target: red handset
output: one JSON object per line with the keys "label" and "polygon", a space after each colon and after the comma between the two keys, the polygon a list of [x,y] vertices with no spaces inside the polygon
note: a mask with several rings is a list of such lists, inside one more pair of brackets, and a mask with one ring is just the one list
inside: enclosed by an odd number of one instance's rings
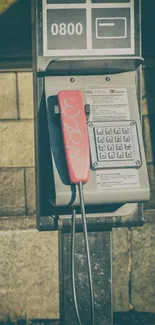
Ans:
{"label": "red handset", "polygon": [[80,91],[76,90],[66,90],[58,92],[58,103],[60,112],[60,116],[62,128],[62,133],[68,170],[70,181],[75,184],[80,182],[85,183],[89,180],[89,176],[90,158],[89,143],[86,118],[84,105],[82,95]]}

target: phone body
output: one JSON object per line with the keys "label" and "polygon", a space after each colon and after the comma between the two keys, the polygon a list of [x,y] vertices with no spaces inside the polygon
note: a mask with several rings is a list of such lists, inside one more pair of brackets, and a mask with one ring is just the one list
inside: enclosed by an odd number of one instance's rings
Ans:
{"label": "phone body", "polygon": [[90,111],[87,117],[87,121],[90,150],[90,176],[89,180],[84,186],[84,194],[86,206],[97,206],[115,204],[120,204],[144,202],[148,200],[150,194],[148,177],[143,140],[141,122],[137,97],[136,78],[136,71],[129,71],[131,72],[118,73],[107,76],[103,75],[89,76],[76,76],[71,78],[67,76],[55,77],[45,77],[46,102],[51,159],[52,163],[54,186],[49,199],[50,203],[55,207],[75,206],[79,206],[79,198],[75,186],[71,186],[68,176],[64,151],[64,145],[62,137],[60,115],[54,118],[53,107],[58,104],[57,97],[59,92],[63,90],[79,90],[83,97],[84,104],[89,105]]}

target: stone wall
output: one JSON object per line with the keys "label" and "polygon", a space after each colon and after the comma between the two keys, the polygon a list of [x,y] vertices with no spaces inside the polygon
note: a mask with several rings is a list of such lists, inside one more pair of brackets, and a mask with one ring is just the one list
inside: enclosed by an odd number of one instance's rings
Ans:
{"label": "stone wall", "polygon": [[[38,318],[59,318],[58,275],[58,242],[57,233],[39,233],[35,228],[35,193],[34,170],[34,147],[32,77],[32,71],[18,72],[11,72],[0,73],[0,86],[1,92],[0,109],[0,233],[0,320],[6,318],[8,314],[13,318],[19,317]],[[143,115],[144,137],[151,189],[151,199],[145,206],[145,219],[146,223],[143,228],[130,229],[113,229],[113,269],[114,291],[114,311],[127,311],[134,309],[138,311],[155,312],[155,284],[154,280],[155,268],[155,225],[154,220],[155,210],[155,179],[154,166],[155,124],[155,115],[154,111],[155,101],[154,87],[155,83],[155,69],[151,66],[143,70]]]}

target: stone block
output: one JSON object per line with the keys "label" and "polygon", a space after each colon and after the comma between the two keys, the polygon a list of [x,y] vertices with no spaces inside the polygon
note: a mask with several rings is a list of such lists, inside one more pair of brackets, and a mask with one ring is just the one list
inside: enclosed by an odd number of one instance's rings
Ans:
{"label": "stone block", "polygon": [[113,297],[114,311],[121,311],[121,312],[130,310],[129,309],[129,267],[130,259],[129,252],[128,231],[125,227],[124,229],[113,229],[112,235],[113,241]]}
{"label": "stone block", "polygon": [[27,230],[36,229],[36,217],[34,216],[23,216],[19,215],[21,216],[2,216],[0,218],[0,229],[1,231],[16,230],[18,229],[23,230]]}
{"label": "stone block", "polygon": [[19,100],[20,118],[23,119],[32,119],[34,115],[33,112],[33,77],[32,72],[21,72],[19,73],[18,74],[18,86]]}
{"label": "stone block", "polygon": [[34,166],[34,132],[33,121],[18,121],[14,122],[10,121],[8,122],[4,122],[0,123],[0,146],[1,150],[0,159],[0,167],[24,167],[22,166],[29,167]]}
{"label": "stone block", "polygon": [[14,73],[0,73],[0,87],[1,91],[0,108],[0,119],[17,119],[18,115],[17,114],[17,107],[16,88],[16,74]]}
{"label": "stone block", "polygon": [[146,116],[145,116],[143,121],[144,125],[144,133],[143,131],[144,137],[144,143],[146,155],[147,162],[150,163],[154,162],[155,146],[155,126],[154,128],[155,122],[155,116],[153,116],[150,118]]}
{"label": "stone block", "polygon": [[48,232],[40,233],[36,230],[17,230],[15,231],[1,231],[0,236],[0,284],[0,320],[6,319],[8,315],[13,319],[20,319],[26,317],[29,319],[54,319],[59,317],[58,272],[58,240],[56,232]]}
{"label": "stone block", "polygon": [[0,215],[24,215],[25,213],[25,202],[24,181],[24,174],[23,170],[9,171],[0,171]]}
{"label": "stone block", "polygon": [[[29,227],[35,227],[35,222],[34,218],[11,219],[11,227],[8,222],[3,221],[3,231],[0,234],[0,284],[0,320],[5,319],[8,315],[13,319],[19,319],[25,317],[29,319],[48,319],[59,318],[59,289],[58,266],[58,239],[57,232],[44,232],[40,233],[34,229],[29,229]],[[129,311],[128,293],[129,271],[129,262],[128,229],[115,229],[113,232],[113,263],[114,311]],[[2,223],[0,219],[0,224]]]}
{"label": "stone block", "polygon": [[34,215],[36,212],[36,208],[35,191],[35,169],[33,168],[29,168],[27,169],[26,170],[26,193],[27,211],[28,215]]}
{"label": "stone block", "polygon": [[155,273],[155,224],[147,224],[141,228],[132,229],[132,304],[135,310],[141,312],[155,312],[155,281],[154,277]]}

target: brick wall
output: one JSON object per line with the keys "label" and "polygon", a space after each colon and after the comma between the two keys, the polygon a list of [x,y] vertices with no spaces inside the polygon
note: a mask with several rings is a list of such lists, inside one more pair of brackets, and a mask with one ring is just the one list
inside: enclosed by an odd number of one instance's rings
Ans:
{"label": "brick wall", "polygon": [[[35,230],[35,194],[34,171],[34,152],[32,74],[31,70],[24,72],[8,72],[0,74],[0,87],[1,91],[0,108],[0,231],[0,284],[0,319],[6,318],[8,314],[14,318],[18,317],[39,318],[55,318],[59,317],[58,302],[58,250],[57,233],[40,233]],[[155,312],[155,285],[154,281],[155,267],[155,225],[154,221],[155,197],[154,149],[155,117],[154,109],[155,99],[154,85],[155,73],[155,68],[151,67],[143,69],[143,115],[144,137],[151,189],[151,199],[145,206],[145,219],[146,223],[143,228],[130,229],[114,229],[113,234],[113,269],[114,291],[114,311],[126,311],[133,309],[138,311]]]}
{"label": "brick wall", "polygon": [[34,173],[34,148],[33,113],[33,98],[32,93],[33,89],[32,80],[32,73],[28,72],[20,72],[16,73],[0,73],[0,80],[1,98],[0,103],[0,120],[1,118],[0,127],[0,146],[1,150],[0,159],[0,181],[1,185],[0,190],[0,215],[8,215],[12,216],[23,215],[33,215],[35,212],[35,196]]}

